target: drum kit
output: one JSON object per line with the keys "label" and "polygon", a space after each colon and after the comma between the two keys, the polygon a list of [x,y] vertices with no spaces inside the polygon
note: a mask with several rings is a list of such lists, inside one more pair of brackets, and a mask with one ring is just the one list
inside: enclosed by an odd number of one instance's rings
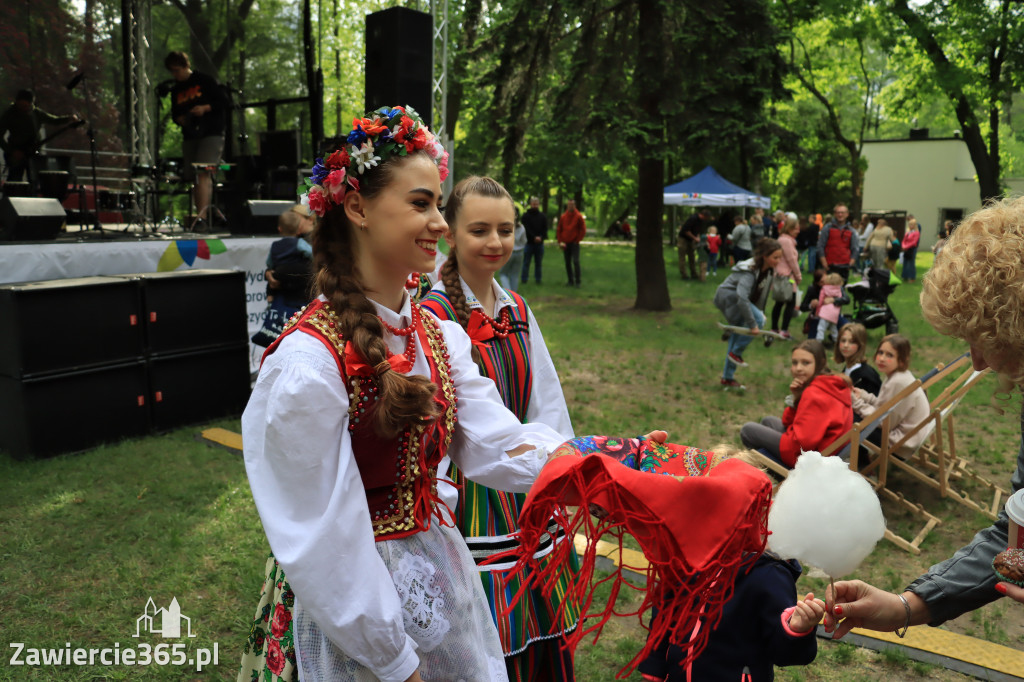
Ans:
{"label": "drum kit", "polygon": [[[182,160],[178,158],[165,158],[152,165],[134,164],[131,169],[131,183],[134,191],[110,198],[111,200],[131,207],[127,214],[133,218],[135,224],[147,229],[163,232],[184,229],[182,220],[175,216],[175,204],[173,200],[166,202],[167,212],[157,221],[156,216],[160,210],[162,197],[170,197],[190,194],[191,186],[182,176]],[[230,169],[235,164],[221,163],[193,163],[194,174],[207,173],[216,178],[218,172]],[[220,211],[216,207],[216,194],[219,184],[215,180],[211,200],[211,210]],[[191,203],[189,203],[189,214],[186,218],[186,222],[191,222]]]}

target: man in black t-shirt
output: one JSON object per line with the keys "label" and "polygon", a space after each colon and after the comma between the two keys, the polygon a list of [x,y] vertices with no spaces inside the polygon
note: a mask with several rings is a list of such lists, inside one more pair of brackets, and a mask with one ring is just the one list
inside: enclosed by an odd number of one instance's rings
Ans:
{"label": "man in black t-shirt", "polygon": [[204,164],[212,169],[221,162],[224,145],[224,133],[227,109],[224,91],[214,78],[191,69],[189,58],[185,52],[172,52],[165,58],[164,63],[175,82],[170,92],[172,119],[181,127],[183,136],[183,178],[187,181],[194,181],[193,196],[196,208],[196,219],[191,228],[201,231],[207,229],[211,218],[209,214],[213,177],[212,171],[201,168],[197,174],[195,164]]}
{"label": "man in black t-shirt", "polygon": [[[78,120],[77,115],[56,116],[36,108],[34,93],[30,90],[20,90],[16,95],[15,101],[0,117],[0,147],[3,151],[8,173],[6,180],[10,182],[21,181],[27,172],[31,173],[30,159],[39,148],[41,142],[40,129],[42,125],[55,125],[66,124]],[[35,180],[29,176],[30,183]]]}
{"label": "man in black t-shirt", "polygon": [[535,259],[535,280],[537,284],[541,284],[542,272],[542,261],[544,254],[544,241],[548,238],[549,220],[539,209],[539,198],[534,196],[529,199],[529,207],[522,216],[522,223],[526,231],[527,238],[521,275],[521,282],[525,284],[528,280],[531,259]]}

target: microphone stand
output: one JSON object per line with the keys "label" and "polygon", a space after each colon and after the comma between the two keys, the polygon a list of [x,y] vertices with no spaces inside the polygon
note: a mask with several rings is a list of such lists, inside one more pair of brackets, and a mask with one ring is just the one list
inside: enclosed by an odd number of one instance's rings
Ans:
{"label": "microphone stand", "polygon": [[[75,77],[79,81],[84,82],[83,88],[85,95],[87,112],[89,119],[87,130],[90,146],[90,160],[93,188],[93,206],[91,230],[98,230],[101,234],[103,230],[99,217],[99,196],[97,172],[97,152],[95,131],[93,125],[94,114],[88,76],[84,72]],[[80,195],[80,210],[84,212],[85,207],[83,202],[84,190]],[[84,221],[80,221],[80,226],[84,228]]]}

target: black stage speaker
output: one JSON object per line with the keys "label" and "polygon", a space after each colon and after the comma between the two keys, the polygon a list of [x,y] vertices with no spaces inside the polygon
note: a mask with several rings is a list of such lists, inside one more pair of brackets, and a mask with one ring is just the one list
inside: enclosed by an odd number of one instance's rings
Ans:
{"label": "black stage speaker", "polygon": [[69,180],[71,184],[77,184],[78,179],[75,158],[70,155],[44,154],[38,154],[32,157],[32,164],[33,168],[36,173],[44,171],[63,171],[68,173]]}
{"label": "black stage speaker", "polygon": [[248,343],[245,279],[246,272],[232,270],[198,269],[178,272],[146,273],[112,276],[141,286],[142,301],[140,315],[144,323],[146,352],[151,355],[172,353]]}
{"label": "black stage speaker", "polygon": [[242,220],[238,226],[238,230],[231,229],[233,233],[242,234],[278,234],[277,229],[278,219],[281,214],[291,209],[297,202],[289,200],[249,200],[244,203],[242,214]]}
{"label": "black stage speaker", "polygon": [[290,200],[294,201],[297,197],[297,189],[300,183],[300,172],[295,168],[286,168],[283,167],[269,170],[266,176],[264,197],[274,200]]}
{"label": "black stage speaker", "polygon": [[153,429],[162,430],[209,421],[216,418],[241,415],[250,396],[249,348],[247,343],[228,347],[154,357],[149,361],[149,382]]}
{"label": "black stage speaker", "polygon": [[0,447],[18,458],[43,457],[83,450],[107,442],[145,435],[150,429],[150,411],[145,363],[141,360],[78,371],[20,380],[10,377],[0,377]]}
{"label": "black stage speaker", "polygon": [[66,221],[66,213],[58,200],[51,198],[19,197],[5,196],[0,204],[0,227],[4,239],[19,241],[38,241],[55,239]]}
{"label": "black stage speaker", "polygon": [[1,285],[0,291],[0,375],[17,378],[30,377],[126,361],[143,356],[143,321],[140,315],[140,299],[137,285],[127,280],[105,277],[87,277],[70,279]]}
{"label": "black stage speaker", "polygon": [[384,106],[407,105],[414,109],[432,129],[432,87],[433,25],[431,15],[403,7],[393,7],[388,9],[370,14],[366,16],[365,107],[368,111]]}
{"label": "black stage speaker", "polygon": [[9,181],[4,183],[2,188],[4,196],[17,197],[30,197],[34,196],[31,183],[26,181]]}
{"label": "black stage speaker", "polygon": [[299,166],[301,158],[299,140],[299,130],[287,130],[265,131],[259,134],[260,146],[260,154],[265,168],[270,169],[282,167],[295,169]]}

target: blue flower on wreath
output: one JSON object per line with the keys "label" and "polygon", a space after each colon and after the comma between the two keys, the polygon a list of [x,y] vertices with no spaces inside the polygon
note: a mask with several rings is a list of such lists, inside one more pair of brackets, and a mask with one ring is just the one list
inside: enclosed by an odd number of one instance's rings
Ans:
{"label": "blue flower on wreath", "polygon": [[323,180],[328,176],[330,171],[323,166],[323,158],[317,158],[312,169],[312,178],[315,184],[322,184]]}
{"label": "blue flower on wreath", "polygon": [[386,129],[379,133],[374,143],[374,147],[379,147],[384,144],[388,142],[392,141],[392,134],[390,129]]}
{"label": "blue flower on wreath", "polygon": [[346,141],[355,146],[359,146],[369,138],[363,130],[361,125],[357,125],[349,134]]}
{"label": "blue flower on wreath", "polygon": [[387,119],[391,119],[393,116],[403,113],[396,109],[391,108],[387,107],[382,107],[375,112]]}

